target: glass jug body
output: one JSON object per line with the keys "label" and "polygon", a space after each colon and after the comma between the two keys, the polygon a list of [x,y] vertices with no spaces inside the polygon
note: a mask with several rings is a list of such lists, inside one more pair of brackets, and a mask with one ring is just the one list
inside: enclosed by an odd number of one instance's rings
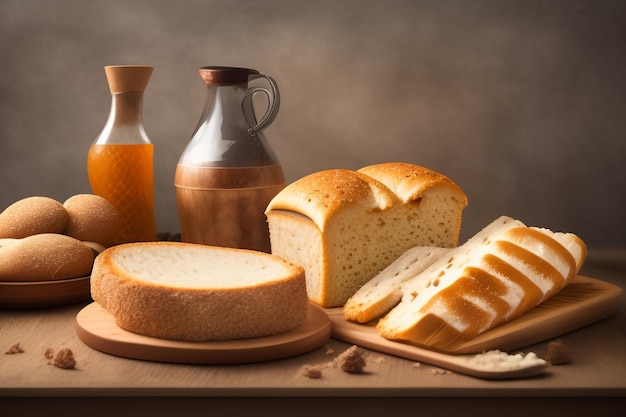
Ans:
{"label": "glass jug body", "polygon": [[[264,212],[269,202],[285,185],[282,167],[261,131],[274,119],[278,110],[278,91],[274,81],[267,77],[272,86],[272,91],[257,87],[248,88],[249,80],[265,76],[254,70],[224,67],[203,67],[199,72],[206,85],[205,102],[200,120],[177,165],[175,177],[175,185],[182,240],[186,242],[256,250],[270,252],[269,234]],[[260,91],[268,97],[268,110],[259,123],[252,108],[252,96]]]}

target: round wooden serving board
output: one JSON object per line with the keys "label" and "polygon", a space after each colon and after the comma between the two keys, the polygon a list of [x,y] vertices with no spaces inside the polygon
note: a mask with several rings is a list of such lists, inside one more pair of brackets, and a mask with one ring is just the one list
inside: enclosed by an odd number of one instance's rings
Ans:
{"label": "round wooden serving board", "polygon": [[290,331],[266,337],[228,341],[190,342],[154,338],[126,331],[117,326],[112,315],[102,308],[98,303],[94,302],[83,308],[76,317],[75,329],[78,336],[85,344],[99,351],[121,357],[161,362],[193,364],[234,364],[258,362],[285,358],[309,352],[324,345],[330,337],[331,327],[330,319],[322,309],[310,303],[306,322]]}
{"label": "round wooden serving board", "polygon": [[90,276],[77,278],[52,281],[35,281],[13,282],[0,281],[0,308],[28,309],[33,308],[46,308],[75,303],[90,300]]}

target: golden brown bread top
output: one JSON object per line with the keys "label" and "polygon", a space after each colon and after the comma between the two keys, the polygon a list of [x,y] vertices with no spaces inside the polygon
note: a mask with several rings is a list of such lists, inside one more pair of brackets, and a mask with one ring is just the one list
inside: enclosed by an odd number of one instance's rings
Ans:
{"label": "golden brown bread top", "polygon": [[342,169],[334,169],[317,172],[304,177],[290,184],[277,195],[268,205],[266,214],[272,210],[288,210],[304,215],[316,223],[321,230],[331,217],[339,211],[349,206],[358,204],[366,211],[385,210],[396,204],[419,200],[426,191],[435,187],[448,187],[458,194],[459,204],[467,206],[467,196],[453,181],[441,174],[420,166],[404,163],[384,163],[363,168],[357,171]]}
{"label": "golden brown bread top", "polygon": [[32,196],[16,201],[5,209],[0,215],[0,238],[22,238],[36,234],[45,233],[61,233],[67,223],[69,215],[61,203],[51,198],[42,196]]}
{"label": "golden brown bread top", "polygon": [[76,239],[61,234],[43,233],[20,239],[0,239],[0,281],[49,281],[89,276],[94,260],[94,254],[91,248]]}
{"label": "golden brown bread top", "polygon": [[91,194],[79,194],[71,197],[64,202],[63,206],[66,210],[69,216],[67,223],[62,233],[79,240],[99,243],[105,247],[109,247],[113,245],[122,228],[121,217],[118,210],[106,199],[97,195]]}
{"label": "golden brown bread top", "polygon": [[407,163],[383,163],[369,166],[359,169],[358,172],[363,173],[381,182],[394,192],[403,202],[407,202],[417,200],[422,197],[425,191],[436,186],[445,186],[449,187],[457,193],[460,204],[464,207],[468,204],[467,197],[460,187],[447,177],[437,172],[421,166]]}

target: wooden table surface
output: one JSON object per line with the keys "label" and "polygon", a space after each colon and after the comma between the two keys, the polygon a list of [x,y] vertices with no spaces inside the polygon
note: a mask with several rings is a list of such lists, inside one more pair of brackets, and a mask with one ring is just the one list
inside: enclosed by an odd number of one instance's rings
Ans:
{"label": "wooden table surface", "polygon": [[[86,303],[41,310],[0,310],[0,416],[59,415],[134,415],[148,413],[153,416],[200,412],[204,415],[264,415],[268,414],[306,416],[354,415],[365,416],[391,412],[395,415],[417,415],[436,411],[436,415],[524,415],[625,415],[622,411],[626,405],[626,302],[622,302],[617,312],[609,318],[558,337],[571,349],[573,361],[566,365],[552,366],[547,374],[532,378],[500,381],[482,380],[365,349],[367,365],[364,374],[348,374],[336,368],[324,368],[322,379],[313,379],[303,375],[306,366],[327,364],[352,345],[333,339],[318,349],[300,356],[256,364],[204,366],[158,363],[117,357],[96,351],[81,342],[74,330],[75,316]],[[581,274],[626,287],[626,248],[591,249]],[[63,348],[71,349],[77,362],[76,369],[68,370],[50,365],[44,354],[50,348],[57,351]],[[522,349],[540,354],[545,351],[548,341]],[[17,342],[25,351],[19,354],[2,354]]]}

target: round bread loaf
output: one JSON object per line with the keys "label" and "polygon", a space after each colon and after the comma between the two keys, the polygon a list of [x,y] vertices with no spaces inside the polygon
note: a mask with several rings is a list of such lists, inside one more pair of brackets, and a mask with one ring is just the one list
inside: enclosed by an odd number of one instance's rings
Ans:
{"label": "round bread loaf", "polygon": [[46,233],[61,233],[67,224],[69,216],[67,212],[61,203],[51,198],[40,196],[34,196],[19,200],[6,208],[0,215],[0,238],[14,238],[18,239],[37,234]]}
{"label": "round bread loaf", "polygon": [[100,196],[92,194],[79,194],[71,197],[64,202],[63,206],[68,212],[69,218],[65,227],[62,233],[82,241],[94,242],[99,243],[106,247],[112,246],[122,227],[119,211],[107,200]]}
{"label": "round bread loaf", "polygon": [[74,278],[89,276],[94,260],[93,250],[76,239],[61,234],[49,233],[43,233],[30,236],[20,239],[0,239],[0,281],[50,281]]}
{"label": "round bread loaf", "polygon": [[104,309],[111,313],[118,326],[126,330],[151,337],[198,342],[202,341],[229,340],[267,336],[291,330],[305,321],[308,307],[304,269],[269,254],[255,251],[217,247],[177,242],[141,242],[118,245],[107,249],[96,258],[91,277],[91,295]]}

